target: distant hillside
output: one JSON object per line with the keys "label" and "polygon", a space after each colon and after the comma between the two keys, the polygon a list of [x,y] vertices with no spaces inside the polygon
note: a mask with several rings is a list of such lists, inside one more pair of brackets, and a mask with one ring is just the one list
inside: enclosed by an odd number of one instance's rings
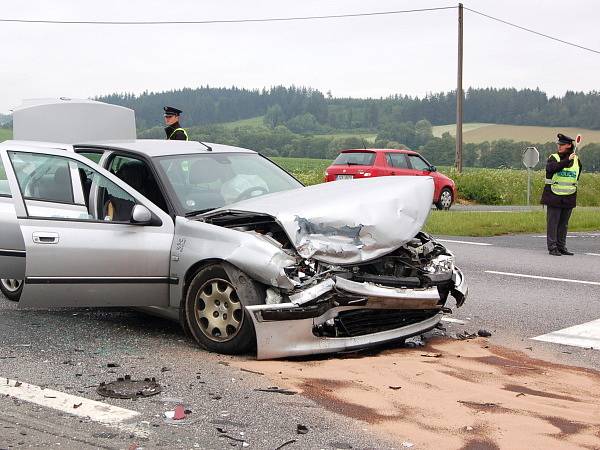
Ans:
{"label": "distant hillside", "polygon": [[[195,126],[235,121],[263,116],[266,124],[272,127],[283,124],[294,132],[309,132],[320,134],[335,130],[348,130],[359,129],[375,131],[391,123],[417,122],[424,119],[436,126],[451,123],[455,120],[456,100],[454,92],[429,94],[422,98],[398,95],[377,99],[338,98],[311,88],[278,86],[261,90],[252,90],[236,88],[214,88],[207,86],[195,89],[188,88],[164,92],[146,92],[140,95],[124,94],[114,94],[97,98],[99,100],[132,108],[136,111],[138,127],[142,130],[161,124],[163,105],[176,106],[184,111],[184,119],[187,126]],[[600,92],[567,92],[563,97],[549,97],[541,90],[507,88],[499,89],[494,88],[476,89],[470,88],[465,92],[464,111],[464,122],[471,122],[516,125],[577,127],[600,130]]]}
{"label": "distant hillside", "polygon": [[[487,141],[490,142],[502,139],[539,143],[554,142],[556,139],[556,133],[561,132],[574,138],[577,134],[581,134],[583,138],[583,145],[594,143],[600,143],[600,130],[592,130],[580,128],[561,127],[559,126],[553,127],[504,125],[481,123],[465,123],[463,126],[463,141],[466,143],[479,143]],[[448,132],[454,137],[456,133],[456,124],[433,126],[433,132],[434,136],[441,137],[444,132]]]}

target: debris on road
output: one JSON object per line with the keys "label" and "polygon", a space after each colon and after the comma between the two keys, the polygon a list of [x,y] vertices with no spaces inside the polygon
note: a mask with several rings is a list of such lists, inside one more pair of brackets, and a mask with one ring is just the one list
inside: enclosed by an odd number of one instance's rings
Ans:
{"label": "debris on road", "polygon": [[282,444],[275,449],[276,450],[280,450],[289,445],[298,441],[296,439],[292,439],[292,440],[287,441]]}
{"label": "debris on road", "polygon": [[388,386],[388,388],[393,390],[397,390],[401,389],[401,386],[390,386],[392,385]]}
{"label": "debris on road", "polygon": [[479,329],[477,333],[479,337],[488,337],[492,336],[492,333],[484,329]]}
{"label": "debris on road", "polygon": [[110,368],[115,368],[120,367],[120,364],[111,362],[112,363],[107,363],[107,367]]}
{"label": "debris on road", "polygon": [[241,371],[255,374],[259,375],[263,375],[264,377],[264,373],[247,369],[241,368],[240,369]]}
{"label": "debris on road", "polygon": [[421,356],[426,357],[435,358],[439,358],[443,355],[440,353],[422,353]]}
{"label": "debris on road", "polygon": [[278,386],[272,386],[274,387],[269,387],[265,389],[253,389],[256,391],[263,392],[278,393],[286,395],[294,395],[298,393],[295,391],[290,390],[277,387]]}
{"label": "debris on road", "polygon": [[404,448],[412,448],[415,444],[409,441],[405,441],[401,443],[401,446]]}
{"label": "debris on road", "polygon": [[156,382],[155,378],[147,378],[142,381],[130,380],[132,379],[128,374],[123,378],[119,378],[115,381],[107,383],[101,382],[96,391],[102,396],[107,397],[123,399],[130,399],[142,397],[147,397],[155,395],[161,392],[162,390],[161,386]]}
{"label": "debris on road", "polygon": [[467,331],[464,331],[456,334],[456,338],[460,340],[474,339],[478,337],[479,336],[475,333],[471,333]]}
{"label": "debris on road", "polygon": [[242,447],[247,447],[251,444],[248,444],[245,440],[245,439],[238,438],[229,434],[227,434],[223,428],[216,428],[219,433],[219,437],[228,439],[233,441],[242,443]]}
{"label": "debris on road", "polygon": [[300,434],[307,434],[309,431],[308,427],[304,425],[300,424],[298,424],[297,427],[297,433]]}

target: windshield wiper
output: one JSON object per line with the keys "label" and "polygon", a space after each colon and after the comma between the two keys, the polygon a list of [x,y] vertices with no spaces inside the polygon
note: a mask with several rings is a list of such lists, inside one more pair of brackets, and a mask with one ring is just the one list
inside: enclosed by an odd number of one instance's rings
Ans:
{"label": "windshield wiper", "polygon": [[348,162],[344,164],[348,165],[362,165],[364,164],[353,162]]}
{"label": "windshield wiper", "polygon": [[206,209],[198,210],[185,213],[185,217],[191,217],[199,215],[215,209],[217,208],[208,208]]}

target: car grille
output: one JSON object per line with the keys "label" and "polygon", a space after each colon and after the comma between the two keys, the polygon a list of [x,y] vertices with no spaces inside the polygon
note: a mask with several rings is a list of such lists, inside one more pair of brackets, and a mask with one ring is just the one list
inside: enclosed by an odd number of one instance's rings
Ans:
{"label": "car grille", "polygon": [[338,331],[340,337],[344,336],[353,337],[395,329],[420,322],[436,315],[440,311],[436,310],[416,310],[418,311],[406,310],[366,309],[341,311],[336,319]]}

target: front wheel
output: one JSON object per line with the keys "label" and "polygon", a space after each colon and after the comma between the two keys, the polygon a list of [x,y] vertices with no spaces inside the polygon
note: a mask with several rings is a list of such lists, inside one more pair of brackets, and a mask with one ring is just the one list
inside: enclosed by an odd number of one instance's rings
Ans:
{"label": "front wheel", "polygon": [[[198,344],[210,351],[227,354],[239,354],[248,352],[254,348],[256,340],[253,323],[246,310],[244,305],[257,303],[252,299],[262,298],[260,289],[255,282],[247,277],[243,272],[239,272],[245,280],[243,286],[245,298],[240,298],[236,283],[232,282],[223,264],[212,264],[201,269],[195,274],[190,283],[185,302],[185,319],[191,334]],[[248,296],[248,288],[252,291]]]}
{"label": "front wheel", "polygon": [[450,188],[443,188],[440,194],[439,201],[435,203],[437,209],[442,210],[449,210],[453,202],[453,194]]}
{"label": "front wheel", "polygon": [[20,298],[23,288],[23,280],[13,279],[0,279],[0,290],[4,296],[8,299],[12,301],[18,302]]}

